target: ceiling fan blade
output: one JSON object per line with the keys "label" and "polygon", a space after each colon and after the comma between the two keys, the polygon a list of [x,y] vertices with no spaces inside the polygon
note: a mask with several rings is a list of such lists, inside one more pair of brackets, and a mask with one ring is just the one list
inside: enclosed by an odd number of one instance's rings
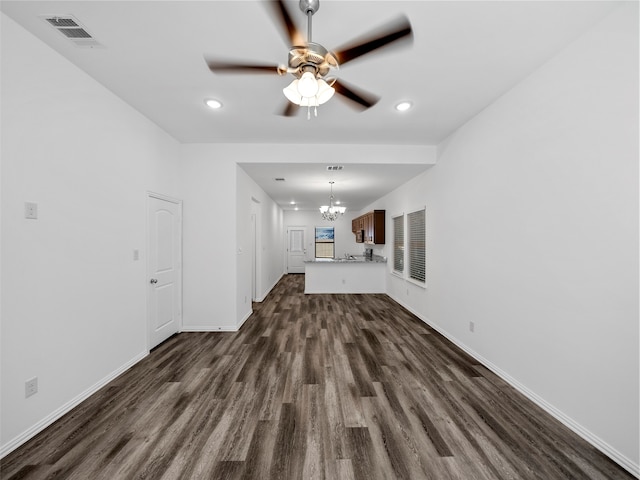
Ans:
{"label": "ceiling fan blade", "polygon": [[332,85],[338,95],[339,94],[352,102],[351,105],[360,110],[365,110],[376,104],[380,98],[375,95],[347,84],[340,80],[338,80]]}
{"label": "ceiling fan blade", "polygon": [[280,114],[284,117],[292,117],[297,114],[300,110],[300,106],[288,101],[284,108]]}
{"label": "ceiling fan blade", "polygon": [[370,33],[366,36],[353,41],[353,43],[334,50],[334,53],[340,65],[344,64],[359,57],[384,46],[402,39],[410,41],[413,39],[413,35],[411,25],[406,16],[403,16]]}
{"label": "ceiling fan blade", "polygon": [[278,0],[276,1],[269,1],[270,10],[283,32],[285,41],[287,47],[294,46],[302,46],[306,45],[306,40],[304,35],[299,31],[287,9],[283,1],[284,0]]}
{"label": "ceiling fan blade", "polygon": [[222,60],[205,59],[206,62],[209,68],[213,73],[219,74],[250,73],[271,73],[280,74],[280,69],[278,65],[252,64],[247,63]]}

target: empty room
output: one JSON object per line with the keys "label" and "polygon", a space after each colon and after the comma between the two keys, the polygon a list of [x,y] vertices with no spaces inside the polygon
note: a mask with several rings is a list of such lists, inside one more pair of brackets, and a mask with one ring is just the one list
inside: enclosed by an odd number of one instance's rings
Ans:
{"label": "empty room", "polygon": [[0,475],[1,479],[467,479],[640,479],[639,110],[639,10],[637,1],[494,1],[352,0],[206,1],[1,0],[1,11]]}

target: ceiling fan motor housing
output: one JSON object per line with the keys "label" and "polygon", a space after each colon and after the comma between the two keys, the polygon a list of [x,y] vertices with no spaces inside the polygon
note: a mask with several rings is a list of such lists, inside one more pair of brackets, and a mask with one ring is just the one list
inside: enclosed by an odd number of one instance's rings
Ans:
{"label": "ceiling fan motor housing", "polygon": [[318,11],[319,7],[319,0],[300,0],[299,5],[300,8],[302,12],[306,15],[310,13],[312,15]]}
{"label": "ceiling fan motor housing", "polygon": [[314,70],[318,78],[323,78],[333,69],[338,69],[338,64],[337,60],[333,54],[325,49],[322,45],[310,41],[307,46],[295,46],[290,49],[288,57],[288,64],[290,69],[294,70],[293,75],[299,78],[305,71]]}

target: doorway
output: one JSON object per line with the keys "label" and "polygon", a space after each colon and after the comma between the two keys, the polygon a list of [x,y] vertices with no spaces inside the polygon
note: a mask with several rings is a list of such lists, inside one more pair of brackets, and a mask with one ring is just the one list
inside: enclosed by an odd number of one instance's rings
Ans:
{"label": "doorway", "polygon": [[182,256],[182,205],[181,201],[157,194],[149,193],[147,200],[147,310],[149,350],[158,345],[181,329],[182,299],[182,270],[181,266]]}

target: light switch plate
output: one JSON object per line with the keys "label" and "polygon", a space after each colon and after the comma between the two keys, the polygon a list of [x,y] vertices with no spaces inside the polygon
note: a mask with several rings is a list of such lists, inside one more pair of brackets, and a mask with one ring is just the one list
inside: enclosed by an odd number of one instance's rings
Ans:
{"label": "light switch plate", "polygon": [[38,379],[37,377],[33,377],[25,382],[25,398],[27,398],[37,393],[38,391]]}
{"label": "light switch plate", "polygon": [[24,205],[25,210],[24,214],[26,219],[37,219],[38,217],[38,207],[37,203],[29,202],[25,202]]}

